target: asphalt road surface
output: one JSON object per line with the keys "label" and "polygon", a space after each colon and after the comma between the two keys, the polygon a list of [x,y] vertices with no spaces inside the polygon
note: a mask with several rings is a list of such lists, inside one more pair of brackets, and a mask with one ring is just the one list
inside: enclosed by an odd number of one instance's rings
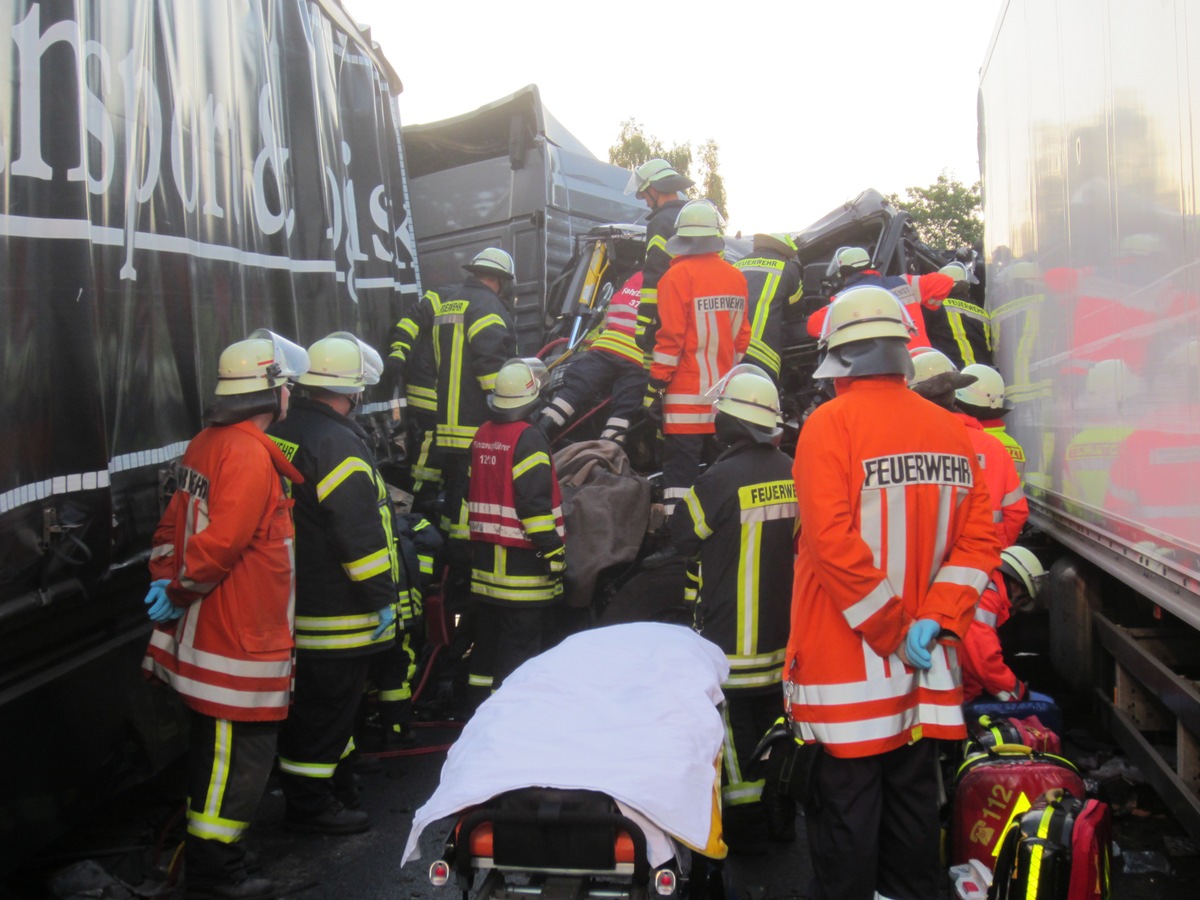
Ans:
{"label": "asphalt road surface", "polygon": [[[411,755],[382,757],[359,774],[362,807],[371,815],[372,829],[364,834],[343,837],[296,835],[283,830],[283,799],[273,779],[247,841],[258,855],[262,871],[281,885],[281,896],[301,900],[385,900],[460,900],[456,887],[433,888],[427,880],[428,863],[439,855],[450,820],[432,825],[422,837],[422,859],[401,867],[400,857],[415,812],[436,788],[445,751],[415,752],[448,745],[458,733],[456,727],[419,727],[417,747]],[[182,769],[177,764],[149,783],[127,793],[0,884],[0,900],[49,897],[144,898],[175,900],[183,895],[175,881],[179,868],[176,854],[182,835]],[[1114,861],[1114,899],[1194,900],[1200,893],[1200,861],[1194,844],[1170,817],[1160,800],[1126,767],[1107,738],[1094,732],[1086,703],[1068,699],[1063,705],[1067,720],[1067,754],[1081,763],[1093,786],[1114,808],[1114,836],[1121,853]],[[796,844],[774,845],[762,856],[732,856],[727,862],[739,900],[787,900],[805,897],[812,872],[800,817]]]}

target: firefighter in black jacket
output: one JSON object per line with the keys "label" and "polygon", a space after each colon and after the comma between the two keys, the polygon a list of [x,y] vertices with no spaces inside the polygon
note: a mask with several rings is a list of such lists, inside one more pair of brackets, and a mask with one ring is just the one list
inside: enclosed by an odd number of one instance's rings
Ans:
{"label": "firefighter in black jacket", "polygon": [[700,583],[695,611],[695,629],[725,652],[732,668],[723,688],[726,738],[722,784],[723,827],[727,843],[734,851],[761,845],[764,839],[789,840],[794,837],[794,807],[781,797],[763,795],[763,780],[749,781],[743,774],[758,740],[779,717],[782,669],[789,631],[797,507],[791,459],[779,450],[779,394],[767,374],[755,366],[743,364],[730,371],[714,404],[716,439],[725,448],[716,461],[687,492],[670,519],[670,540],[682,556],[699,558]]}
{"label": "firefighter in black jacket", "polygon": [[656,158],[648,161],[633,171],[625,190],[645,202],[651,211],[646,223],[646,246],[640,302],[637,319],[637,343],[643,354],[645,369],[649,369],[654,349],[659,322],[657,308],[657,284],[669,267],[672,257],[666,248],[667,241],[676,234],[675,222],[679,212],[687,201],[679,195],[694,185],[694,181],[680,174],[665,160]]}
{"label": "firefighter in black jacket", "polygon": [[545,434],[530,422],[537,410],[545,368],[539,360],[513,359],[503,365],[489,401],[492,419],[478,429],[473,443],[468,507],[472,557],[471,580],[472,612],[475,624],[475,644],[471,654],[468,682],[473,706],[485,699],[520,663],[541,652],[547,615],[561,595],[565,561],[563,517],[558,483]]}
{"label": "firefighter in black jacket", "polygon": [[[467,488],[471,446],[476,430],[488,417],[488,395],[494,386],[500,366],[515,353],[515,336],[503,298],[511,292],[515,276],[512,256],[497,248],[486,248],[463,267],[472,275],[462,284],[429,292],[428,322],[418,322],[416,341],[427,328],[431,331],[436,367],[437,418],[435,448],[441,452],[444,490],[441,527],[451,542],[468,540],[463,505]],[[451,566],[457,569],[457,556],[451,544]],[[465,576],[465,572],[455,572],[453,576]]]}
{"label": "firefighter in black jacket", "polygon": [[395,641],[400,572],[393,532],[393,508],[362,429],[350,417],[366,385],[377,383],[384,365],[378,353],[348,332],[336,332],[310,346],[310,370],[298,380],[298,395],[286,420],[270,427],[271,437],[306,480],[291,487],[296,531],[296,678],[292,707],[279,736],[281,783],[287,803],[286,828],[301,832],[347,834],[367,830],[370,820],[365,812],[345,808],[334,796],[334,774],[341,760],[352,752],[355,716],[372,655],[388,651]]}
{"label": "firefighter in black jacket", "polygon": [[974,273],[972,264],[955,261],[941,268],[939,272],[952,278],[955,284],[938,310],[923,310],[927,334],[931,345],[951,359],[959,370],[971,364],[993,365],[993,355],[990,332],[990,315],[986,308],[971,296],[979,282]]}
{"label": "firefighter in black jacket", "polygon": [[734,264],[746,278],[749,294],[751,333],[750,343],[744,357],[745,361],[764,368],[778,387],[781,373],[782,352],[785,341],[785,319],[791,306],[802,298],[802,273],[795,243],[788,235],[781,233],[755,234],[753,241],[753,253]]}
{"label": "firefighter in black jacket", "polygon": [[437,367],[433,345],[432,325],[434,292],[426,292],[392,328],[388,341],[390,352],[385,362],[385,379],[390,385],[402,387],[406,402],[411,484],[401,484],[414,495],[413,509],[433,517],[442,481],[440,455],[434,446],[438,414],[437,399]]}

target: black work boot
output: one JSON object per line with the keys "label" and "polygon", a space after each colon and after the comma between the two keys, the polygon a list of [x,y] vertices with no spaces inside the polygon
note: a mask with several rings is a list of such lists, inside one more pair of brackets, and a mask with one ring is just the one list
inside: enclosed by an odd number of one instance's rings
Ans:
{"label": "black work boot", "polygon": [[238,881],[226,882],[218,882],[193,886],[189,880],[185,885],[185,900],[268,900],[277,896],[278,888],[272,880],[259,876],[248,876]]}
{"label": "black work boot", "polygon": [[335,800],[321,812],[316,814],[304,813],[289,808],[284,824],[287,831],[298,833],[345,835],[366,832],[370,827],[370,820],[366,811],[346,809],[340,802]]}

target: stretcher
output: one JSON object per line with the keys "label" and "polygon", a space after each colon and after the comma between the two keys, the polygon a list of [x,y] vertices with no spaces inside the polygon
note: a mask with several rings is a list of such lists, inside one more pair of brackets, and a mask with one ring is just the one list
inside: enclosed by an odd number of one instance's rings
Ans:
{"label": "stretcher", "polygon": [[726,856],[720,828],[719,771],[723,727],[718,707],[728,664],[719,648],[682,626],[641,622],[599,628],[571,636],[555,648],[525,663],[478,709],[449,753],[435,794],[416,814],[403,857],[404,863],[420,855],[419,837],[428,824],[448,818],[452,821],[438,857],[429,868],[430,881],[485,900],[527,898],[555,900],[643,900],[650,895],[712,897],[724,881],[708,862]]}

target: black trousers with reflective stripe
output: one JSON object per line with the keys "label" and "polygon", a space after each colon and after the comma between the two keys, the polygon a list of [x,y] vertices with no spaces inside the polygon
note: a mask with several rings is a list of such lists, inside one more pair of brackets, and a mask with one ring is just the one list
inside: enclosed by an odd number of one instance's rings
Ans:
{"label": "black trousers with reflective stripe", "polygon": [[499,688],[505,678],[524,662],[542,651],[545,628],[552,607],[540,604],[527,609],[515,604],[499,605],[473,599],[471,608],[475,630],[475,641],[469,661],[470,680],[473,684],[469,691],[470,702],[476,706],[488,697],[492,691]]}
{"label": "black trousers with reflective stripe", "polygon": [[814,900],[872,900],[876,892],[894,900],[926,900],[937,897],[942,876],[939,851],[940,836],[937,775],[937,741],[923,740],[879,755],[846,760],[823,754],[815,761],[806,812],[807,834],[816,877],[810,896]]}
{"label": "black trousers with reflective stripe", "polygon": [[185,876],[188,886],[194,888],[238,881],[246,877],[242,832],[249,824],[261,800],[274,761],[279,722],[245,722],[220,719],[190,710],[190,740],[187,761],[188,829],[185,841]]}
{"label": "black trousers with reflective stripe", "polygon": [[719,453],[714,436],[710,434],[664,434],[662,446],[662,469],[664,490],[668,492],[665,500],[667,504],[677,502],[682,496],[698,479],[702,463],[711,463]]}
{"label": "black trousers with reflective stripe", "polygon": [[411,722],[413,716],[411,695],[412,689],[411,681],[416,671],[416,651],[412,632],[406,631],[398,635],[393,647],[385,652],[371,656],[369,665],[370,675],[379,692],[378,709],[381,724],[388,729]]}
{"label": "black trousers with reflective stripe", "polygon": [[611,403],[605,420],[618,419],[632,422],[642,406],[649,375],[643,365],[606,352],[592,350],[583,354],[580,359],[567,366],[563,379],[563,386],[558,395],[576,409],[578,415],[585,413],[590,407],[611,396]]}
{"label": "black trousers with reflective stripe", "polygon": [[[771,690],[755,692],[729,690],[725,692],[726,752],[722,772],[722,788],[738,790],[739,786],[747,785],[746,769],[757,743],[773,724],[782,709],[780,689],[775,685]],[[740,849],[748,845],[763,844],[767,839],[767,827],[766,806],[761,799],[748,802],[744,798],[733,799],[726,795],[722,805],[723,827],[727,842],[732,849]]]}
{"label": "black trousers with reflective stripe", "polygon": [[[298,655],[293,704],[280,732],[279,751],[281,762],[280,781],[286,798],[289,815],[318,815],[334,802],[333,772],[342,758],[353,735],[356,714],[365,686],[371,656],[334,656],[316,651]],[[309,775],[285,771],[290,763],[312,768]]]}

